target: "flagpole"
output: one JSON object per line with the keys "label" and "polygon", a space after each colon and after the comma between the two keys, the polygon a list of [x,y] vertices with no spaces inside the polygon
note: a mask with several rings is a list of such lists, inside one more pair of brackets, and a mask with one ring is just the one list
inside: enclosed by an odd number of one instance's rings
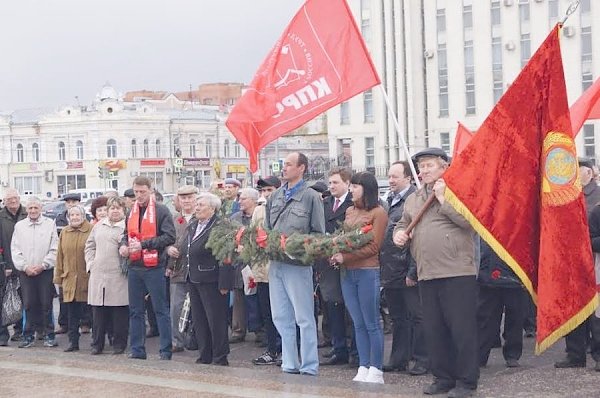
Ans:
{"label": "flagpole", "polygon": [[410,167],[413,178],[418,189],[420,189],[421,185],[413,162],[403,135],[397,118],[393,111],[389,98],[382,84],[380,84],[380,88],[385,101],[388,112],[394,123],[395,129],[398,134],[408,162]]}
{"label": "flagpole", "polygon": [[580,3],[580,0],[577,0],[570,3],[568,8],[563,19],[560,23],[561,28],[562,27],[568,18],[575,12],[578,7]]}

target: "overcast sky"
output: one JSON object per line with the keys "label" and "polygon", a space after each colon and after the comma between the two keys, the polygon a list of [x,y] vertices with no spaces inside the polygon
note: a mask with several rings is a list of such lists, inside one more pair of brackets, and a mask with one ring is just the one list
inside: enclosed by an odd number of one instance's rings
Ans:
{"label": "overcast sky", "polygon": [[298,9],[303,4],[302,0],[2,0],[0,11],[0,111],[43,106],[57,107],[64,104],[74,104],[77,95],[82,105],[90,103],[103,84],[108,81],[120,92],[141,89],[173,91],[185,91],[202,83],[219,82],[249,82],[261,62]]}

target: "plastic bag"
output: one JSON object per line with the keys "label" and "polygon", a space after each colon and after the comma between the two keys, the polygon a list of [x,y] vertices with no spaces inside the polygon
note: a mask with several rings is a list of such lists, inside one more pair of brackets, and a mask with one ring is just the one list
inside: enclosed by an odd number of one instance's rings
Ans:
{"label": "plastic bag", "polygon": [[186,293],[186,297],[183,304],[178,325],[179,333],[183,333],[187,331],[190,323],[191,311],[191,306],[190,297],[189,293]]}
{"label": "plastic bag", "polygon": [[250,266],[246,265],[241,271],[243,281],[244,285],[244,291],[245,295],[252,295],[256,294],[257,290],[257,285],[255,281],[253,273]]}
{"label": "plastic bag", "polygon": [[5,290],[2,302],[2,326],[14,324],[22,318],[22,313],[23,307],[21,298],[18,292],[20,285],[18,278],[7,278],[5,286]]}

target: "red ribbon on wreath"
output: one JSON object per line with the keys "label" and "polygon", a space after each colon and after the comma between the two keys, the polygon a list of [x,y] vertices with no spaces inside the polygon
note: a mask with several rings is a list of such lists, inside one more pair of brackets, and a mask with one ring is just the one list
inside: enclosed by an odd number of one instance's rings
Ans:
{"label": "red ribbon on wreath", "polygon": [[360,228],[360,232],[363,234],[365,234],[369,232],[373,229],[373,225],[371,224],[367,224]]}
{"label": "red ribbon on wreath", "polygon": [[283,234],[281,234],[280,239],[280,247],[283,252],[285,252],[286,242],[287,237]]}
{"label": "red ribbon on wreath", "polygon": [[245,231],[245,226],[244,228],[243,226],[239,228],[236,234],[235,239],[236,244],[238,247],[241,243],[241,240]]}
{"label": "red ribbon on wreath", "polygon": [[268,236],[266,232],[263,228],[259,227],[257,227],[256,234],[257,232],[256,238],[256,242],[259,247],[263,249],[267,247],[267,242]]}

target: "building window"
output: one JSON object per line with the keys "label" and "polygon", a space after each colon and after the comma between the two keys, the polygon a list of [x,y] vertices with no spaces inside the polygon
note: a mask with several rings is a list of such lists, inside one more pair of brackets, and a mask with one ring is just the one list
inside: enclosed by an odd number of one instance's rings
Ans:
{"label": "building window", "polygon": [[107,142],[107,157],[110,158],[116,158],[117,156],[117,148],[116,141],[113,139],[109,139]]}
{"label": "building window", "polygon": [[58,159],[62,161],[64,161],[66,158],[66,150],[65,143],[61,141],[59,142],[58,143]]}
{"label": "building window", "polygon": [[163,172],[140,172],[139,175],[142,176],[149,178],[152,182],[153,187],[158,191],[164,191],[164,185],[163,181],[164,179]]}
{"label": "building window", "polygon": [[438,75],[439,97],[439,117],[445,117],[449,115],[448,81],[447,57],[446,44],[438,44],[437,55],[438,53]]}
{"label": "building window", "polygon": [[592,85],[593,81],[593,76],[591,72],[587,73],[583,73],[582,76],[582,91],[584,91],[586,90]]}
{"label": "building window", "polygon": [[592,37],[591,26],[581,27],[581,52],[582,62],[590,62],[591,64],[592,58]]}
{"label": "building window", "polygon": [[446,31],[445,9],[437,9],[436,14],[436,22],[437,32],[438,34],[443,33]]}
{"label": "building window", "polygon": [[548,0],[548,8],[549,22],[549,26],[552,27],[558,22],[559,16],[559,1],[557,0]]}
{"label": "building window", "polygon": [[189,153],[190,151],[190,157],[195,158],[196,156],[196,141],[195,139],[191,139],[190,142],[190,148]]}
{"label": "building window", "polygon": [[40,195],[42,192],[42,176],[37,177],[33,176],[25,176],[23,177],[15,177],[14,180],[15,184],[14,185],[15,189],[21,194],[32,195]]}
{"label": "building window", "polygon": [[137,158],[137,143],[136,139],[132,139],[131,142],[131,157],[133,158]]}
{"label": "building window", "polygon": [[207,139],[205,143],[205,156],[209,158],[212,157],[212,141],[211,139]]}
{"label": "building window", "polygon": [[463,3],[463,29],[472,29],[473,25],[472,10],[471,0],[464,0]]}
{"label": "building window", "polygon": [[373,99],[372,90],[370,89],[366,91],[365,91],[363,95],[364,118],[364,123],[373,123],[374,121],[373,108]]}
{"label": "building window", "polygon": [[149,144],[148,139],[144,139],[143,144],[143,157],[145,158],[149,158]]}
{"label": "building window", "polygon": [[363,38],[364,42],[368,44],[372,41],[371,35],[371,28],[370,19],[362,19],[361,22],[361,31]]}
{"label": "building window", "polygon": [[520,21],[521,23],[525,23],[530,21],[530,7],[529,0],[519,0],[519,9]]}
{"label": "building window", "polygon": [[40,160],[40,148],[38,143],[34,143],[33,145],[32,143],[32,160],[35,162],[39,162]]}
{"label": "building window", "polygon": [[175,157],[181,157],[180,141],[179,137],[173,139],[173,153]]}
{"label": "building window", "polygon": [[350,112],[349,103],[350,102],[346,101],[340,104],[340,123],[341,125],[345,125],[350,124]]}
{"label": "building window", "polygon": [[474,58],[473,41],[469,40],[464,42],[464,57],[465,79],[466,105],[466,115],[472,115],[476,113],[475,96],[475,81],[474,62]]}
{"label": "building window", "polygon": [[440,135],[440,147],[447,153],[451,152],[450,151],[450,136],[449,132],[441,132]]}
{"label": "building window", "polygon": [[502,47],[501,38],[497,37],[492,37],[492,63],[493,85],[493,91],[494,103],[498,102],[503,94],[503,76],[502,53]]}
{"label": "building window", "polygon": [[366,138],[365,139],[365,153],[366,167],[374,167],[375,165],[375,157],[374,138],[372,137],[368,137]]}
{"label": "building window", "polygon": [[[585,157],[595,159],[595,138],[594,125],[590,124],[585,124],[583,128],[584,130],[584,151]],[[573,132],[576,133],[578,132]]]}
{"label": "building window", "polygon": [[57,176],[57,190],[59,195],[66,194],[69,190],[78,189],[86,189],[86,178],[84,174],[80,174],[78,175],[61,175]]}
{"label": "building window", "polygon": [[155,154],[156,158],[160,158],[161,156],[161,142],[158,138],[155,142]]}
{"label": "building window", "polygon": [[530,37],[529,33],[525,34],[522,34],[521,37],[520,41],[521,55],[521,67],[525,66],[529,60],[531,56]]}
{"label": "building window", "polygon": [[83,142],[80,140],[79,139],[76,143],[76,158],[79,160],[83,160],[84,156]]}
{"label": "building window", "polygon": [[234,157],[236,158],[240,158],[241,156],[240,144],[236,141],[233,145],[234,151]]}
{"label": "building window", "polygon": [[223,145],[223,157],[228,158],[230,155],[229,140],[227,139],[225,139]]}
{"label": "building window", "polygon": [[590,13],[591,11],[591,1],[589,0],[581,0],[580,3],[580,12],[583,13]]}
{"label": "building window", "polygon": [[497,26],[501,24],[501,16],[500,1],[492,1],[491,4],[491,22],[492,26]]}
{"label": "building window", "polygon": [[16,152],[17,162],[19,163],[23,163],[24,161],[24,148],[22,144],[17,144],[16,148]]}

